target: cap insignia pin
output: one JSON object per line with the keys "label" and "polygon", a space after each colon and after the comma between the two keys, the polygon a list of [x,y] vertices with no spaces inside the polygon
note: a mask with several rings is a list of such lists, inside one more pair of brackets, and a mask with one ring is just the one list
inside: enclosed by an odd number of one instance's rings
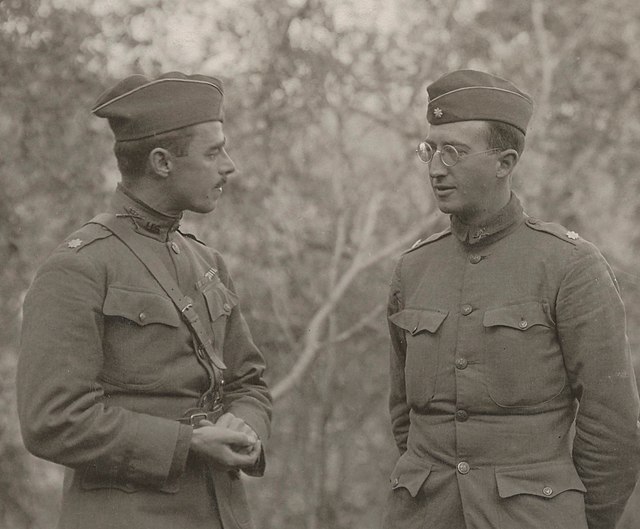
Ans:
{"label": "cap insignia pin", "polygon": [[76,248],[82,245],[83,243],[84,242],[80,239],[76,238],[68,242],[67,246],[70,248]]}
{"label": "cap insignia pin", "polygon": [[570,239],[575,240],[579,238],[579,234],[577,232],[573,231],[568,231],[566,234],[566,236]]}
{"label": "cap insignia pin", "polygon": [[433,112],[435,116],[435,117],[440,118],[443,116],[443,112],[439,107],[435,107],[437,108],[434,108]]}

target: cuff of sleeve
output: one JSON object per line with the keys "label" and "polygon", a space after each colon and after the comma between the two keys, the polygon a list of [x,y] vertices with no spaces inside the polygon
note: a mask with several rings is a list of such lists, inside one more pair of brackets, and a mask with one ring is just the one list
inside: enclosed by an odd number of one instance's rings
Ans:
{"label": "cuff of sleeve", "polygon": [[175,448],[168,476],[164,488],[174,488],[179,477],[184,473],[188,454],[190,449],[191,440],[193,433],[193,428],[189,425],[182,425],[181,423],[179,430]]}
{"label": "cuff of sleeve", "polygon": [[260,440],[262,441],[263,445],[268,438],[270,433],[269,423],[265,412],[261,409],[256,409],[252,406],[248,405],[244,405],[237,401],[232,403],[227,411],[240,418],[248,425],[252,428]]}

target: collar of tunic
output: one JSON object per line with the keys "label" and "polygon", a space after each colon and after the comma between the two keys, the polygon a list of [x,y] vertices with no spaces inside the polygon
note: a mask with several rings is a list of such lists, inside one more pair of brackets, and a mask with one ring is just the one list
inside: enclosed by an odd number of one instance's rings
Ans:
{"label": "collar of tunic", "polygon": [[469,225],[464,223],[454,216],[450,217],[452,233],[463,243],[471,245],[494,242],[505,236],[515,229],[524,219],[525,215],[520,201],[516,195],[512,193],[510,200],[503,208],[481,225]]}
{"label": "collar of tunic", "polygon": [[131,219],[137,232],[160,241],[164,242],[168,240],[171,233],[175,232],[179,227],[183,215],[174,216],[158,211],[138,198],[129,190],[125,188],[122,184],[118,184],[112,203],[113,212],[118,216],[126,217]]}

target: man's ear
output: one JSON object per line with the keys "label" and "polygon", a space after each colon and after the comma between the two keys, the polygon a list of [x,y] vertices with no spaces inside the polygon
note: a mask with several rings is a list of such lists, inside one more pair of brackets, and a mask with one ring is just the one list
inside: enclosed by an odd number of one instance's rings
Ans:
{"label": "man's ear", "polygon": [[515,149],[507,149],[500,152],[498,158],[497,165],[498,163],[496,174],[497,178],[504,178],[509,177],[512,173],[519,160],[519,155]]}
{"label": "man's ear", "polygon": [[163,178],[167,178],[171,172],[173,165],[173,155],[166,149],[157,147],[150,152],[148,160],[153,175]]}

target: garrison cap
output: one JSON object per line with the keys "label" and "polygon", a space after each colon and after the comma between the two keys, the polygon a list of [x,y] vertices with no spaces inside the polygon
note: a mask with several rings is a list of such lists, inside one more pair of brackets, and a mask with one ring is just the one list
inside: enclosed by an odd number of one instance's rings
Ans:
{"label": "garrison cap", "polygon": [[142,75],[129,76],[106,91],[98,98],[92,110],[96,116],[107,118],[117,141],[127,141],[140,139],[200,123],[211,121],[223,121],[223,84],[218,78],[201,75],[186,75],[180,72],[170,72],[162,75],[156,79],[150,79]]}
{"label": "garrison cap", "polygon": [[427,121],[434,125],[461,121],[480,120],[503,122],[518,128],[524,135],[533,111],[533,101],[531,97],[517,88],[514,84],[507,80],[487,73],[473,70],[458,70],[445,75],[427,87],[429,99],[427,111]]}

